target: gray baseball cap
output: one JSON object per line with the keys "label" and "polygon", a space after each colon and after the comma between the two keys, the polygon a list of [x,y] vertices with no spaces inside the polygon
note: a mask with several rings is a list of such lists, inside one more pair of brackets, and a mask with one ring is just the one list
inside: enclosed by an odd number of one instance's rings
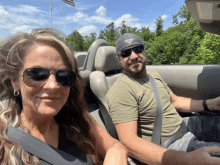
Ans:
{"label": "gray baseball cap", "polygon": [[116,42],[116,46],[115,44],[116,50],[116,52],[119,53],[124,49],[131,46],[136,45],[143,45],[143,41],[142,40],[138,35],[131,33],[127,33],[123,34]]}

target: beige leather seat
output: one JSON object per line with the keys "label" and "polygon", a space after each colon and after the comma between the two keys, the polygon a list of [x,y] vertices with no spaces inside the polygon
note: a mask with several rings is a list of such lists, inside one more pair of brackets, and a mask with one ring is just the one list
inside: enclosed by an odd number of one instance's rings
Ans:
{"label": "beige leather seat", "polygon": [[117,79],[119,78],[120,74],[121,73],[118,73],[122,68],[116,58],[116,51],[115,47],[109,46],[103,46],[99,47],[96,54],[94,63],[95,69],[90,75],[90,85],[91,89],[100,102],[104,105],[105,108],[109,111],[109,109],[106,100],[106,96],[107,92]]}
{"label": "beige leather seat", "polygon": [[111,136],[117,139],[117,134],[113,123],[109,113],[109,108],[107,104],[106,97],[107,92],[114,83],[118,78],[120,75],[120,71],[122,67],[119,63],[116,58],[116,51],[115,47],[109,46],[103,46],[99,47],[96,53],[94,64],[95,71],[91,72],[89,80],[90,80],[90,87],[96,98],[99,108],[101,115],[102,121],[98,121],[102,126],[104,122],[105,128]]}

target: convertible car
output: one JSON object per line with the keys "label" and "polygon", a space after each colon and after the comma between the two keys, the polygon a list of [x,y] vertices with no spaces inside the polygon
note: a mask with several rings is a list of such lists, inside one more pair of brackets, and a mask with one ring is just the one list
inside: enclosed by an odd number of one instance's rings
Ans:
{"label": "convertible car", "polygon": [[[87,83],[87,86],[85,96],[88,106],[88,112],[96,119],[100,126],[109,132],[113,137],[117,139],[117,134],[113,123],[109,114],[109,109],[106,100],[105,96],[107,92],[121,74],[121,66],[118,62],[116,58],[116,51],[115,47],[109,45],[107,41],[101,39],[97,39],[89,48],[88,52],[78,53],[76,57],[79,67],[80,73]],[[181,96],[190,97],[194,99],[207,99],[214,98],[220,95],[220,65],[146,65],[146,69],[150,69],[155,70],[159,73],[168,85],[175,94]],[[206,17],[201,15],[196,1],[191,0],[187,0],[186,4],[193,17],[195,17],[199,22],[201,29],[208,32],[219,34],[220,24],[219,22],[220,18],[220,13],[216,15],[212,14],[219,12],[210,11],[210,17]],[[181,116],[200,115],[220,115],[219,112],[206,112],[198,114],[181,114]],[[217,5],[219,9],[220,1],[214,1],[212,7]],[[5,100],[0,102],[1,103],[5,104]],[[215,15],[214,16],[212,18],[211,14]],[[201,11],[203,10],[201,7]]]}

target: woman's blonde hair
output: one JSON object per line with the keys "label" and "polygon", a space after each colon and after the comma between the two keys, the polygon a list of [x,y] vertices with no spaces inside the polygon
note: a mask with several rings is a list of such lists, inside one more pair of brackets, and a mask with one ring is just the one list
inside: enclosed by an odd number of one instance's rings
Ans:
{"label": "woman's blonde hair", "polygon": [[21,146],[9,139],[6,134],[6,124],[11,125],[24,131],[28,132],[28,130],[22,126],[20,116],[22,109],[22,101],[21,96],[14,96],[11,80],[17,80],[19,75],[19,71],[22,66],[24,57],[31,48],[36,45],[49,45],[56,49],[65,56],[68,67],[76,72],[76,82],[70,89],[68,100],[64,106],[55,117],[56,122],[59,124],[60,128],[64,130],[66,137],[71,141],[77,143],[80,149],[92,159],[95,164],[101,164],[102,161],[95,148],[96,144],[95,140],[91,137],[91,131],[90,120],[87,111],[87,106],[84,99],[85,85],[85,81],[81,78],[73,52],[65,41],[63,33],[57,30],[49,28],[34,29],[31,33],[17,33],[6,39],[0,46],[0,100],[7,100],[7,107],[0,104],[0,164],[40,164],[38,158],[30,154],[22,149]]}

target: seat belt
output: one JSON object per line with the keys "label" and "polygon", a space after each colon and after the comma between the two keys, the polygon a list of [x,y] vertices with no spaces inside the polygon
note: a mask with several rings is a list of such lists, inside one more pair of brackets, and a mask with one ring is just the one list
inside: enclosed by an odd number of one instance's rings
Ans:
{"label": "seat belt", "polygon": [[104,122],[104,123],[106,127],[107,132],[113,137],[113,138],[118,139],[117,133],[111,117],[109,113],[101,101],[95,96],[98,103],[99,109],[102,115]]}
{"label": "seat belt", "polygon": [[[89,161],[88,159],[88,157],[86,162],[82,161],[79,159],[67,153],[49,145],[46,143],[42,141],[23,131],[9,125],[7,125],[7,137],[21,145],[22,149],[38,157],[40,160],[41,165],[46,165],[50,164],[55,165],[87,165]],[[93,163],[92,164],[90,160],[90,165],[94,164]]]}
{"label": "seat belt", "polygon": [[152,137],[151,142],[152,142],[159,145],[161,144],[161,136],[162,124],[163,116],[162,111],[162,107],[159,95],[156,84],[153,78],[148,74],[147,74],[149,78],[149,80],[151,85],[156,99],[157,107],[156,115],[154,125]]}

